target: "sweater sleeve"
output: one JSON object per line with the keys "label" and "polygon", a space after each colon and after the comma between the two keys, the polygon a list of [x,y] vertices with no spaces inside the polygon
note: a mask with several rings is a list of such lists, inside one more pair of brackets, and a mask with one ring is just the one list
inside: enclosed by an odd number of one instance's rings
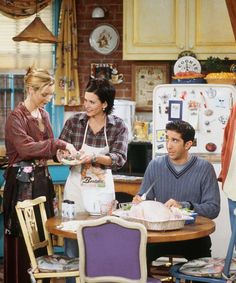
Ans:
{"label": "sweater sleeve", "polygon": [[206,163],[204,174],[201,181],[201,199],[200,203],[192,202],[195,212],[196,212],[200,215],[208,218],[213,219],[217,217],[220,211],[220,194],[219,187],[216,176],[215,171],[211,163]]}
{"label": "sweater sleeve", "polygon": [[[6,147],[9,154],[13,156],[13,152],[17,152],[21,160],[25,160],[35,158],[44,158],[48,159],[53,157],[56,153],[57,149],[66,149],[66,143],[58,139],[54,139],[52,135],[49,139],[43,139],[43,136],[36,140],[33,136],[33,131],[29,131],[35,127],[31,126],[29,128],[29,123],[27,124],[28,120],[21,119],[16,115],[13,112],[6,123],[6,132],[7,130],[6,139]],[[49,128],[49,121],[47,126]],[[37,131],[35,129],[35,134]]]}

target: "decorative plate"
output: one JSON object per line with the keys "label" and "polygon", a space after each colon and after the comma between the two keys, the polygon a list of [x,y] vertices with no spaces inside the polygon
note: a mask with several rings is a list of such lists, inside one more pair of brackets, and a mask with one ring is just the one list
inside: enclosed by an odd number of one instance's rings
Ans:
{"label": "decorative plate", "polygon": [[119,39],[119,34],[115,27],[109,24],[102,24],[100,25],[99,25],[94,29],[90,35],[89,40],[90,46],[97,52],[101,54],[107,55],[110,54],[117,49],[117,48],[119,44],[120,37]]}
{"label": "decorative plate", "polygon": [[80,164],[79,160],[75,159],[71,159],[63,158],[61,159],[61,163],[63,163],[65,165],[75,166]]}

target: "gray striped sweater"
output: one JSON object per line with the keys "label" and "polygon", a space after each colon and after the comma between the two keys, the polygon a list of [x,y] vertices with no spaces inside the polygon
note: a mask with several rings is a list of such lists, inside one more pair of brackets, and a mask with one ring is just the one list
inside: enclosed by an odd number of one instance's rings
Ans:
{"label": "gray striped sweater", "polygon": [[160,202],[164,203],[171,198],[179,202],[186,201],[192,202],[195,211],[200,215],[213,219],[218,216],[220,209],[220,195],[218,183],[214,169],[211,163],[194,155],[183,169],[178,172],[170,162],[168,155],[165,155],[154,159],[150,162],[145,172],[141,187],[139,194],[143,194],[156,179],[156,182],[146,199],[155,199]]}

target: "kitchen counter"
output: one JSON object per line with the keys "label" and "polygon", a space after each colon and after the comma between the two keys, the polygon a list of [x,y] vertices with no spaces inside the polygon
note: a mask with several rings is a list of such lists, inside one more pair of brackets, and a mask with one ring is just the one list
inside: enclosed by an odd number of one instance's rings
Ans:
{"label": "kitchen counter", "polygon": [[115,182],[119,182],[132,183],[136,183],[141,184],[143,177],[136,176],[122,175],[113,175],[113,178]]}
{"label": "kitchen counter", "polygon": [[118,192],[129,194],[133,196],[137,194],[139,190],[142,181],[142,177],[131,176],[121,175],[113,175],[115,186],[115,191]]}

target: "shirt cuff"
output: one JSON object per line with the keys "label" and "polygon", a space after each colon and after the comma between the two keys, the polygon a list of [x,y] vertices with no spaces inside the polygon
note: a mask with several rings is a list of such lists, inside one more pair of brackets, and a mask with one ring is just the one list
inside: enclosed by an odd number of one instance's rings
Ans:
{"label": "shirt cuff", "polygon": [[190,209],[190,202],[186,201],[182,201],[184,202],[180,202],[180,203],[183,209],[184,208]]}
{"label": "shirt cuff", "polygon": [[57,139],[56,142],[57,149],[60,149],[65,150],[66,148],[67,142],[64,141],[60,139]]}

